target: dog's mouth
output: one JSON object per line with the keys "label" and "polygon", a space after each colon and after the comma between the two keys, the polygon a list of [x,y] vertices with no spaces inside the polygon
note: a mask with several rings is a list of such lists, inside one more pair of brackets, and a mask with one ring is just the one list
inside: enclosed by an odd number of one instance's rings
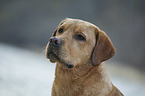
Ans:
{"label": "dog's mouth", "polygon": [[55,63],[56,61],[60,61],[59,57],[54,53],[55,52],[50,51],[48,52],[47,53],[47,58],[50,59],[51,62]]}
{"label": "dog's mouth", "polygon": [[50,61],[53,63],[58,62],[65,64],[67,68],[73,68],[74,66],[74,65],[70,63],[66,63],[59,55],[52,51],[48,51],[50,52],[47,52],[47,58],[51,60]]}

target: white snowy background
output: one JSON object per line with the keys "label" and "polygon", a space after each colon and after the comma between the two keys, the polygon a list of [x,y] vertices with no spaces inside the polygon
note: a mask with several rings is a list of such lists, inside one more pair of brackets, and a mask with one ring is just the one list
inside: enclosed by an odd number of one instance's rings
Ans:
{"label": "white snowy background", "polygon": [[[45,52],[41,51],[43,52],[41,54],[37,53],[27,50],[8,45],[0,43],[0,96],[51,96],[51,89],[54,78],[55,65],[54,63],[50,63],[45,57]],[[118,62],[108,61],[110,62],[106,62],[107,70],[110,77],[114,85],[126,96],[145,96],[145,74],[129,66],[121,66]]]}

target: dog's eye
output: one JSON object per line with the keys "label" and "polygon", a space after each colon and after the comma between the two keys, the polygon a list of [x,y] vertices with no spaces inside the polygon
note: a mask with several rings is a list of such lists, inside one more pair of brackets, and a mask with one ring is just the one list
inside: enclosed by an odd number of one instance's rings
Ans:
{"label": "dog's eye", "polygon": [[85,41],[86,39],[83,35],[79,34],[77,34],[77,36],[76,34],[74,38],[77,40],[81,41]]}
{"label": "dog's eye", "polygon": [[63,28],[60,28],[58,31],[59,34],[62,34],[63,32]]}

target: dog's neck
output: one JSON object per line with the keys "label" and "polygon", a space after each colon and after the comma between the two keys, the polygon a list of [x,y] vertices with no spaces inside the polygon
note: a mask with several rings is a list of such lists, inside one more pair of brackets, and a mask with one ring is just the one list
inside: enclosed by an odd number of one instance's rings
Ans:
{"label": "dog's neck", "polygon": [[[91,64],[84,64],[84,66],[80,65],[82,66],[77,66],[71,69],[67,68],[65,65],[58,63],[57,63],[55,75],[55,79],[54,83],[58,85],[59,88],[57,89],[62,88],[64,88],[64,90],[69,90],[70,92],[73,88],[74,90],[73,85],[76,84],[81,85],[81,87],[79,88],[83,88],[83,87],[82,87],[84,83],[87,84],[88,82],[88,88],[87,86],[85,90],[85,87],[84,89],[79,89],[82,90],[90,91],[93,88],[89,88],[89,87],[98,86],[96,90],[98,90],[93,92],[98,92],[98,94],[108,92],[108,93],[111,92],[111,91],[113,87],[112,83],[108,76],[106,71],[105,64],[101,64],[98,66],[94,66]],[[65,82],[64,84],[61,82]]]}

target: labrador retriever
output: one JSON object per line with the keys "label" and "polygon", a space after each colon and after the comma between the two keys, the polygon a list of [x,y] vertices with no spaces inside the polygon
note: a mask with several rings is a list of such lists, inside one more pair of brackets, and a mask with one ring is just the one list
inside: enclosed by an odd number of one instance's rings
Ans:
{"label": "labrador retriever", "polygon": [[53,35],[50,39],[46,47],[46,55],[48,59],[52,62],[57,62],[55,73],[55,78],[52,89],[52,96],[123,96],[123,95],[112,83],[106,72],[105,65],[103,62],[109,59],[115,55],[115,49],[111,41],[107,35],[95,25],[85,21],[77,19],[66,18],[66,19],[61,22],[53,34]]}

